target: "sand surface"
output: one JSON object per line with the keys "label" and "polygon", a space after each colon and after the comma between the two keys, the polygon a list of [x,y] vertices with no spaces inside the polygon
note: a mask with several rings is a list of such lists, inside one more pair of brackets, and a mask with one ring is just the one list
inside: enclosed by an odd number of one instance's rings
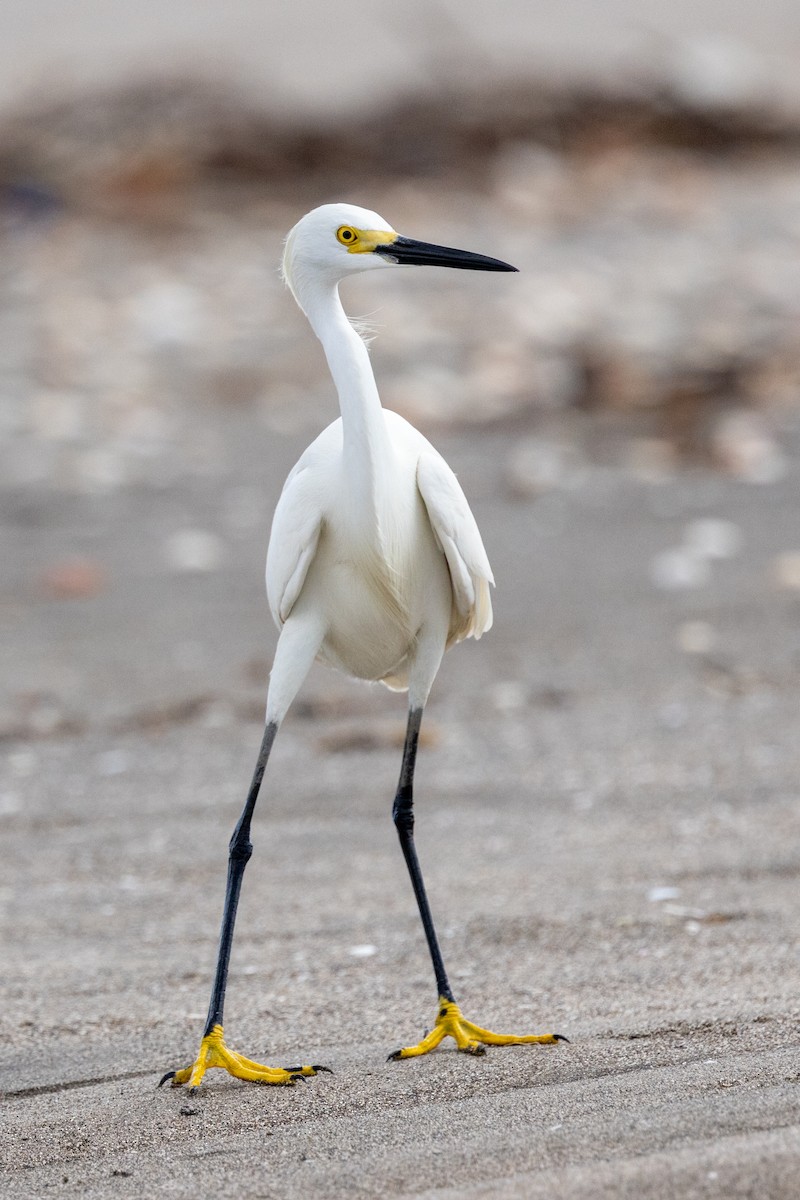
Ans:
{"label": "sand surface", "polygon": [[[450,653],[430,705],[417,786],[418,842],[455,989],[467,1016],[498,1030],[560,1031],[571,1044],[495,1051],[473,1060],[447,1046],[423,1060],[387,1064],[387,1053],[419,1036],[435,1015],[433,979],[389,814],[403,728],[403,699],[315,670],[281,733],[258,811],[231,973],[225,1029],[233,1046],[271,1063],[324,1062],[334,1071],[290,1089],[254,1088],[214,1073],[195,1097],[155,1086],[161,1073],[194,1057],[207,1002],[229,838],[257,750],[263,686],[274,640],[261,592],[261,535],[231,543],[224,572],[174,573],[156,550],[180,511],[199,505],[189,484],[168,494],[133,489],[108,498],[18,497],[3,528],[5,560],[15,565],[5,597],[6,700],[49,669],[63,698],[70,677],[83,708],[6,742],[2,786],[4,951],[2,1037],[4,1195],[291,1197],[794,1197],[800,1175],[800,1031],[797,889],[800,849],[798,690],[800,651],[797,592],[778,583],[777,556],[796,549],[800,467],[795,434],[786,429],[784,478],[760,487],[697,470],[654,485],[609,466],[589,468],[580,485],[545,502],[509,499],[503,473],[516,436],[503,430],[438,438],[473,499],[499,582],[494,631]],[[708,561],[705,586],[670,590],[653,583],[653,557],[690,537],[697,517],[728,521],[738,534],[727,558]],[[44,598],[34,582],[53,555],[91,535],[92,552],[110,569],[112,585],[82,600]],[[254,439],[242,468],[279,481],[297,453],[297,437]],[[202,495],[209,514],[222,501],[212,480]]]}

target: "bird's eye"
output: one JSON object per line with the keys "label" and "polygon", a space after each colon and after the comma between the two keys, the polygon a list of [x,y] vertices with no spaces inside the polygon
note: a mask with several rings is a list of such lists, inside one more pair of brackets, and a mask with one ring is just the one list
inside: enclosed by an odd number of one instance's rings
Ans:
{"label": "bird's eye", "polygon": [[352,246],[358,239],[358,234],[356,230],[349,226],[342,226],[337,231],[336,235],[339,242],[346,246]]}

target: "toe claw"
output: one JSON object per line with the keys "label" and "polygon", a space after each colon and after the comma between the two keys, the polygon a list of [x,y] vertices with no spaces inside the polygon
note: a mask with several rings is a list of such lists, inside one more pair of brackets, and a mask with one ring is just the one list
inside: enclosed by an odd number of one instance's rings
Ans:
{"label": "toe claw", "polygon": [[299,1075],[304,1078],[320,1073],[326,1073],[333,1074],[332,1069],[326,1066],[318,1064],[312,1064],[310,1067],[301,1065],[288,1066],[283,1069],[293,1075]]}
{"label": "toe claw", "polygon": [[552,1035],[556,1042],[562,1042],[570,1045],[570,1039],[564,1035],[556,1034]]}
{"label": "toe claw", "polygon": [[402,1049],[398,1049],[390,1054],[387,1058],[386,1062],[400,1061],[402,1058]]}
{"label": "toe claw", "polygon": [[157,1088],[161,1088],[167,1081],[174,1078],[176,1074],[176,1070],[171,1070],[164,1074],[157,1085]]}

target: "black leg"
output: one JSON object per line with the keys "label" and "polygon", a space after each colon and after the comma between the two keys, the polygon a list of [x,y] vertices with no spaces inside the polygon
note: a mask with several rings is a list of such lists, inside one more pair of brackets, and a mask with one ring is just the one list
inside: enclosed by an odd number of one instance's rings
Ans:
{"label": "black leg", "polygon": [[244,871],[253,849],[250,839],[250,826],[264,772],[278,728],[277,723],[271,722],[266,725],[254,774],[243,810],[229,844],[228,874],[215,977],[204,1035],[208,1035],[216,1025],[222,1025],[224,1003],[235,921]]}
{"label": "black leg", "polygon": [[434,926],[414,841],[413,784],[417,748],[423,709],[410,710],[409,715],[399,784],[393,807],[393,819],[398,832],[401,847],[408,869],[432,960],[439,996],[454,1003],[454,998],[448,980]]}

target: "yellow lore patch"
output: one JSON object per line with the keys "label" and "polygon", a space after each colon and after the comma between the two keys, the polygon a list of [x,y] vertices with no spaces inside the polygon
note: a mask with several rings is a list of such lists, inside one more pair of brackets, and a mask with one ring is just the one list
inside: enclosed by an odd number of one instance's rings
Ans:
{"label": "yellow lore patch", "polygon": [[336,233],[337,240],[346,247],[349,253],[372,253],[378,245],[385,245],[394,243],[399,235],[394,231],[362,230],[356,227],[346,225],[339,227]]}

